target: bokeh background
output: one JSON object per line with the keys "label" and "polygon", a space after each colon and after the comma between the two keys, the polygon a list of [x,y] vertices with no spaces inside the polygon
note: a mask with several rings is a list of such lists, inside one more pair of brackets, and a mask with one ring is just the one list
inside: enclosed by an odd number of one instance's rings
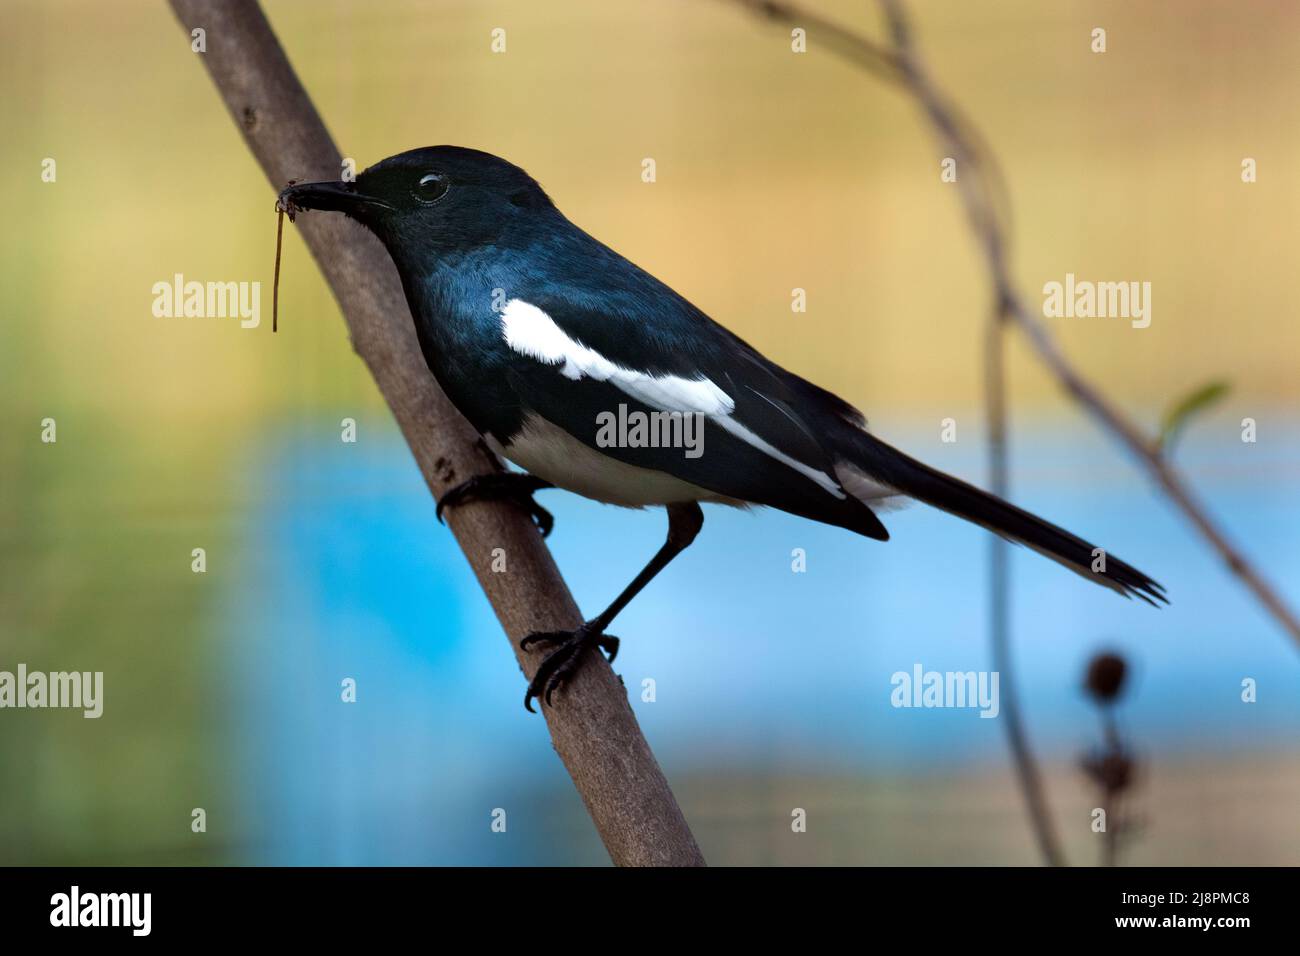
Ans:
{"label": "bokeh background", "polygon": [[[272,191],[239,139],[186,35],[163,3],[6,0],[0,46],[5,177],[0,178],[0,668],[104,670],[105,713],[0,710],[0,863],[604,863],[605,855],[538,719],[519,707],[524,681],[367,374],[303,245],[287,230],[280,334],[271,337]],[[355,3],[269,0],[270,20],[344,152],[363,166],[410,147],[449,142],[491,150],[528,168],[573,220],[651,271],[775,359],[862,406],[879,433],[947,471],[985,480],[979,358],[989,294],[952,185],[940,183],[937,149],[911,100],[836,59],[810,30],[807,54],[792,54],[787,29],[757,21],[723,0]],[[1118,404],[1152,428],[1172,402],[1209,380],[1230,382],[1230,396],[1196,422],[1176,454],[1198,490],[1292,605],[1300,603],[1300,330],[1294,305],[1300,150],[1300,8],[1280,3],[928,2],[913,5],[922,49],[936,76],[979,124],[1004,168],[1015,210],[1013,268],[1029,296],[1062,277],[1152,282],[1153,321],[1053,320],[1061,345]],[[999,720],[964,711],[893,709],[888,701],[895,670],[988,670],[986,535],[917,506],[886,519],[894,538],[886,546],[774,513],[710,512],[702,539],[619,618],[620,670],[631,689],[653,677],[658,700],[632,703],[711,863],[1035,863]],[[1073,863],[1099,859],[1088,812],[1098,801],[1077,763],[1101,730],[1079,686],[1086,660],[1101,647],[1121,651],[1136,673],[1119,715],[1143,768],[1132,807],[1143,823],[1126,863],[1300,863],[1300,655],[1129,461],[1072,407],[1017,340],[1009,359],[1013,498],[1124,556],[1165,583],[1174,603],[1162,612],[1116,598],[1026,551],[1013,556],[1016,678],[1062,840]],[[600,609],[662,540],[662,514],[621,511],[551,491],[554,553],[585,610]],[[244,331],[231,319],[154,319],[151,287],[179,272],[189,280],[262,281],[262,327]],[[818,13],[879,33],[871,3],[817,3]],[[791,833],[792,808],[808,810],[808,833]],[[357,679],[358,702],[340,703],[342,678]],[[1089,51],[1094,26],[1108,30],[1108,52]],[[1258,183],[1241,183],[1242,158],[1257,159]],[[57,419],[57,444],[39,441],[44,417]],[[807,289],[808,312],[791,313],[792,288]],[[342,418],[357,420],[358,442],[340,442]],[[791,573],[791,549],[806,549],[808,572]],[[1258,442],[1241,442],[1242,418],[1258,421]],[[507,52],[490,52],[492,28],[507,30]],[[940,441],[941,419],[957,420],[958,441]],[[207,573],[190,571],[194,547],[208,551]],[[207,833],[190,832],[194,807],[207,810]],[[1239,699],[1246,677],[1259,681],[1257,703]],[[640,181],[644,157],[657,160],[657,183]],[[508,811],[507,833],[489,831],[496,807]],[[43,158],[57,160],[57,182],[41,182]]]}

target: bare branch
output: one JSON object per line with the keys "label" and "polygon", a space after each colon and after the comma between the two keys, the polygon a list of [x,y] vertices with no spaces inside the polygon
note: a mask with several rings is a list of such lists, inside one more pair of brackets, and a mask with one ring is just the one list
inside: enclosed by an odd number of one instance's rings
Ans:
{"label": "bare branch", "polygon": [[[1063,866],[1065,862],[1051,817],[1038,764],[1031,748],[1021,709],[1010,635],[1010,542],[997,535],[990,535],[989,622],[993,667],[1000,675],[1002,718],[1033,832],[1041,854],[1049,866]],[[989,422],[988,446],[992,492],[1006,498],[1009,491],[1005,365],[1005,313],[999,305],[991,311],[986,332],[985,355],[985,399]]]}
{"label": "bare branch", "polygon": [[810,11],[779,0],[737,0],[739,4],[756,14],[803,28],[811,28],[822,41],[842,55],[881,78],[894,82],[902,81],[901,66],[892,52],[851,30],[842,27]]}
{"label": "bare branch", "polygon": [[[996,168],[971,127],[934,87],[912,48],[907,24],[899,0],[881,0],[896,48],[892,53],[871,39],[847,28],[834,26],[830,48],[856,62],[886,60],[897,69],[903,85],[921,104],[947,153],[957,158],[964,174],[958,180],[967,215],[987,262],[994,292],[1008,319],[1024,333],[1034,351],[1069,396],[1145,468],[1153,479],[1223,561],[1229,571],[1246,586],[1280,626],[1300,645],[1300,619],[1222,530],[1190,488],[1179,470],[1161,453],[1159,443],[1127,417],[1066,359],[1049,332],[1026,304],[1007,271],[1005,231],[993,211],[999,206]],[[742,6],[794,25],[825,21],[797,5],[756,0],[735,0]]]}
{"label": "bare branch", "polygon": [[[395,267],[378,241],[340,216],[306,215],[299,220],[300,231],[330,285],[349,328],[353,346],[367,364],[435,497],[471,476],[499,469],[499,463],[438,387],[424,363]],[[639,729],[621,681],[599,655],[593,654],[545,714],[555,749],[563,760],[614,862],[620,865],[703,865],[703,858],[662,772]],[[201,57],[227,107],[275,190],[291,179],[339,179],[341,156],[255,0],[170,0],[184,29],[205,28],[207,51]],[[574,628],[582,621],[579,611],[532,521],[520,510],[504,502],[480,502],[450,510],[448,522],[504,628],[525,676],[532,677],[543,654],[520,651],[518,640],[531,631]],[[492,549],[505,549],[509,573],[492,573]]]}

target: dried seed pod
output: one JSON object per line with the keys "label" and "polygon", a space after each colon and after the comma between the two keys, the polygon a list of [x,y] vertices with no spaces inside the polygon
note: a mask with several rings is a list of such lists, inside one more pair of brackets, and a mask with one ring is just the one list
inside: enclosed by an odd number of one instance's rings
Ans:
{"label": "dried seed pod", "polygon": [[1100,703],[1104,704],[1112,702],[1119,696],[1126,676],[1127,666],[1123,658],[1114,653],[1102,653],[1095,656],[1089,664],[1085,681],[1085,686],[1089,694]]}

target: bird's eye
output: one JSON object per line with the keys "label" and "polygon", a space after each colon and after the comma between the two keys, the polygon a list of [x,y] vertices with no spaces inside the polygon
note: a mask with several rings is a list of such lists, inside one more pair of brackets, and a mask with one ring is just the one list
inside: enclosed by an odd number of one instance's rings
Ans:
{"label": "bird's eye", "polygon": [[415,186],[414,192],[417,199],[424,203],[431,203],[437,201],[447,192],[449,185],[447,178],[442,174],[434,172],[424,175]]}

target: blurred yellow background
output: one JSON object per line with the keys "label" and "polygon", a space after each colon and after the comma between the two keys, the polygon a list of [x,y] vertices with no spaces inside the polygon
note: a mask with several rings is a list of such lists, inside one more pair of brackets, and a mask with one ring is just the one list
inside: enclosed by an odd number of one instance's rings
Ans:
{"label": "blurred yellow background", "polygon": [[[911,100],[835,58],[810,35],[808,54],[791,54],[784,28],[755,20],[727,2],[476,2],[268,3],[268,15],[342,149],[362,166],[411,147],[450,142],[495,151],[530,170],[569,216],[784,364],[834,389],[878,419],[964,407],[978,400],[978,350],[988,291],[952,185],[939,182],[939,155]],[[1300,108],[1291,94],[1300,42],[1300,7],[1272,4],[916,3],[921,47],[936,76],[981,127],[1005,171],[1015,208],[1013,267],[1032,303],[1044,283],[1065,277],[1152,282],[1154,319],[1146,331],[1096,319],[1053,322],[1068,352],[1123,404],[1145,419],[1206,378],[1230,378],[1244,403],[1297,400],[1300,333],[1291,302],[1300,184],[1290,171],[1300,147]],[[7,101],[4,180],[5,376],[18,402],[38,404],[41,384],[107,412],[127,428],[142,405],[183,418],[259,415],[321,396],[376,401],[363,370],[349,353],[325,289],[296,238],[289,238],[284,279],[285,329],[278,340],[210,321],[152,320],[150,286],[178,271],[197,279],[270,279],[274,230],[270,189],[241,143],[171,12],[161,3],[14,2],[0,46]],[[1056,389],[1018,349],[1011,368],[1017,412],[1059,405]],[[878,34],[870,3],[821,3],[817,10]],[[58,160],[58,184],[40,183],[40,159]],[[1108,29],[1108,53],[1089,52],[1093,26]],[[1259,182],[1240,182],[1242,157],[1258,160]],[[808,313],[790,312],[791,288],[807,289]],[[507,29],[507,53],[491,54],[489,32]],[[656,159],[658,182],[640,182],[642,158]]]}

